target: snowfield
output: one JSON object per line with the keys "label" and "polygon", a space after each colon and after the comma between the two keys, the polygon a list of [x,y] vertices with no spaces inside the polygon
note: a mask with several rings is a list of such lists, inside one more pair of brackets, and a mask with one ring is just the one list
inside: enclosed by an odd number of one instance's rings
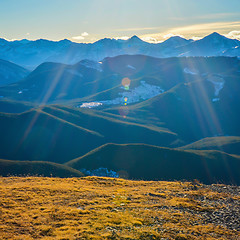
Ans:
{"label": "snowfield", "polygon": [[97,107],[103,104],[99,102],[90,102],[88,103],[84,103],[77,107],[86,108],[90,108]]}
{"label": "snowfield", "polygon": [[118,93],[121,96],[111,100],[105,100],[97,102],[82,103],[82,104],[77,106],[77,107],[90,108],[97,107],[101,105],[120,105],[125,104],[125,105],[138,102],[152,98],[158,95],[163,93],[164,91],[161,87],[153,85],[148,84],[144,81],[141,81],[141,85],[133,89],[125,90],[125,89],[122,85],[121,89],[123,89],[126,91]]}

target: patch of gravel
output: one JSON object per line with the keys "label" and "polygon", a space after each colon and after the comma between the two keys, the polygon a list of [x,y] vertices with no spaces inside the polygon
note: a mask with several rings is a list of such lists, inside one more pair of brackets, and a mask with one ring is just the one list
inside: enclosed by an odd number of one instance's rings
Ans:
{"label": "patch of gravel", "polygon": [[209,186],[204,186],[214,191],[215,191],[219,193],[224,193],[229,194],[229,197],[223,198],[216,200],[204,200],[209,202],[214,201],[223,206],[223,208],[217,210],[212,212],[205,212],[201,215],[204,217],[206,223],[212,223],[214,224],[223,226],[228,228],[228,229],[240,231],[240,201],[233,198],[240,195],[240,186],[220,185],[214,184]]}

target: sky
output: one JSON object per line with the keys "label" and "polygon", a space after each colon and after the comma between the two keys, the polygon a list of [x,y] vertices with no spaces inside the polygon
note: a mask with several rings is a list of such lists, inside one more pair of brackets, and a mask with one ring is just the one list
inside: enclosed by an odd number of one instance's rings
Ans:
{"label": "sky", "polygon": [[174,35],[197,39],[207,35],[213,32],[217,32],[228,37],[240,39],[240,0],[0,0],[0,38],[4,38],[9,40],[18,39],[29,39],[33,40],[41,38],[57,41],[57,40],[66,39],[77,42],[94,42],[105,37],[125,39],[134,35],[138,36],[145,41],[154,42],[162,41]]}

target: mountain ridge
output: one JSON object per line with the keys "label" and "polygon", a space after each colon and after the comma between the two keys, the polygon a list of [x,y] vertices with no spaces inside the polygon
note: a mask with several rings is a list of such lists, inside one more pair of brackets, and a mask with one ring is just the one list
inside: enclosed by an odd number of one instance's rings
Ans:
{"label": "mountain ridge", "polygon": [[[229,56],[240,56],[238,52],[233,48],[239,46],[240,46],[240,42],[235,39],[229,39],[217,33],[213,33],[201,39],[196,41],[189,39],[189,40],[175,36],[168,39],[161,43],[149,43],[144,41],[137,36],[133,36],[127,40],[122,40],[107,38],[101,39],[93,43],[79,43],[73,42],[67,39],[58,41],[53,41],[44,39],[32,40],[24,40],[8,41],[4,39],[0,39],[0,43],[1,47],[0,52],[0,58],[16,63],[29,69],[33,69],[40,64],[47,61],[59,62],[69,64],[74,64],[84,59],[99,61],[107,57],[111,57],[124,54],[140,54],[157,57],[189,56],[214,56],[218,55]],[[215,52],[211,50],[214,46],[214,42],[216,38],[223,42],[229,41],[228,47],[221,48],[220,50]],[[213,39],[209,42],[209,46],[206,46],[206,39]],[[203,49],[204,51],[200,54]]]}

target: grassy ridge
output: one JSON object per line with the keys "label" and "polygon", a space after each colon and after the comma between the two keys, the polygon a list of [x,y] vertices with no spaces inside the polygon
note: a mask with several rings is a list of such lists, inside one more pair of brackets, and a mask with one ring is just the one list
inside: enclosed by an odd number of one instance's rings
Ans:
{"label": "grassy ridge", "polygon": [[0,129],[1,135],[0,144],[0,157],[4,159],[19,160],[41,160],[60,163],[64,162],[91,150],[91,149],[104,143],[103,138],[100,134],[73,124],[50,114],[44,112],[39,109],[30,111],[20,114],[0,114]]}
{"label": "grassy ridge", "polygon": [[33,161],[18,161],[6,160],[0,159],[0,176],[17,175],[22,175],[20,176],[27,175],[40,175],[48,177],[52,176],[53,177],[82,177],[83,175],[82,173],[76,170],[66,166],[59,164],[49,162]]}
{"label": "grassy ridge", "polygon": [[188,151],[159,147],[142,144],[107,144],[98,148],[79,158],[72,160],[65,164],[76,169],[81,169],[83,168],[91,170],[103,167],[119,172],[120,175],[125,176],[131,179],[158,180],[180,180],[184,179],[189,180],[197,179],[207,184],[217,182],[234,183],[240,185],[240,178],[239,174],[240,162],[240,157],[233,156],[219,151]]}
{"label": "grassy ridge", "polygon": [[0,158],[15,160],[39,160],[62,163],[85,154],[95,148],[109,142],[123,143],[132,142],[139,142],[167,146],[177,139],[176,135],[166,129],[125,121],[108,116],[102,116],[101,112],[97,112],[76,110],[70,108],[53,106],[47,106],[19,114],[8,114],[0,113],[0,130],[1,134],[0,143]]}
{"label": "grassy ridge", "polygon": [[[216,214],[226,211],[227,207],[231,210],[233,217],[233,209],[240,203],[240,196],[228,190],[229,186],[221,185],[214,186],[216,190],[211,186],[186,182],[158,182],[132,181],[120,179],[100,178],[93,177],[64,179],[35,177],[19,178],[0,178],[0,235],[2,240],[25,239],[46,239],[50,240],[63,239],[100,240],[159,240],[163,239],[176,240],[197,240],[201,239],[212,240],[235,240],[240,238],[240,231],[232,228],[230,222],[224,222],[224,218],[218,218]],[[206,216],[215,216],[215,220],[208,221]],[[240,216],[234,215],[238,220]]]}
{"label": "grassy ridge", "polygon": [[202,139],[198,141],[179,148],[180,149],[184,149],[189,150],[187,149],[198,150],[216,150],[223,151],[227,153],[240,155],[240,137],[236,136],[226,136],[222,137],[211,137]]}

